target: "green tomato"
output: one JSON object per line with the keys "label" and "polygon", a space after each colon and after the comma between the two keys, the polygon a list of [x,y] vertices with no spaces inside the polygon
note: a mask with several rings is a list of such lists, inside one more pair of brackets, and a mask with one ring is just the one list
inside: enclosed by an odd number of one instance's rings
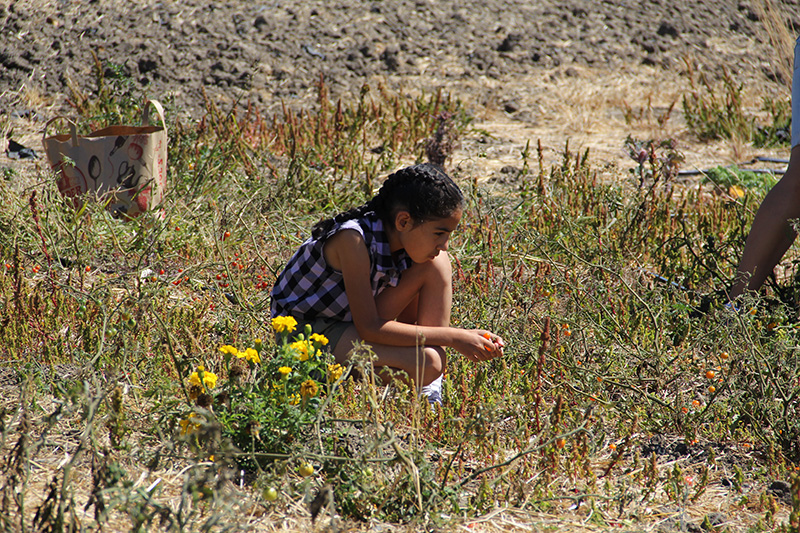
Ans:
{"label": "green tomato", "polygon": [[314,474],[314,469],[312,465],[308,463],[302,463],[299,469],[299,472],[301,476],[306,477],[310,476]]}
{"label": "green tomato", "polygon": [[272,501],[276,501],[278,497],[278,493],[276,489],[274,487],[270,487],[265,489],[264,490],[262,494],[262,495],[265,500],[272,502]]}

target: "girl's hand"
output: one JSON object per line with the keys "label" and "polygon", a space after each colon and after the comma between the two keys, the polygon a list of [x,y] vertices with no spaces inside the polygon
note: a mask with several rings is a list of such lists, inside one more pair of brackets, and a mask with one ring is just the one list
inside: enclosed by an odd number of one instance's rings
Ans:
{"label": "girl's hand", "polygon": [[502,356],[505,345],[504,341],[500,337],[485,330],[460,330],[461,334],[457,338],[453,346],[459,352],[472,361],[476,362],[490,360]]}

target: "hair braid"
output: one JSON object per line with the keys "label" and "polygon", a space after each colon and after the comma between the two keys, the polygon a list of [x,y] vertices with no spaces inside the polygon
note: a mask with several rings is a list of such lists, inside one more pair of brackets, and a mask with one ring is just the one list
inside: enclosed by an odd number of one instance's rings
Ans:
{"label": "hair braid", "polygon": [[359,218],[374,210],[373,206],[374,198],[368,202],[340,213],[331,218],[323,219],[316,223],[312,229],[312,237],[315,239],[322,239],[336,224],[340,224],[349,220]]}

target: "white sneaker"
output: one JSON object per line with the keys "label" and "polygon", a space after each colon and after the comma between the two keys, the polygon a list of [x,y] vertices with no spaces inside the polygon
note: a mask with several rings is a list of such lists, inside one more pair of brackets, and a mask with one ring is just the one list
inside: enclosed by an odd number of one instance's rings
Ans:
{"label": "white sneaker", "polygon": [[420,388],[420,397],[426,397],[430,404],[441,404],[443,400],[442,395],[443,375],[441,375],[433,381],[431,383]]}

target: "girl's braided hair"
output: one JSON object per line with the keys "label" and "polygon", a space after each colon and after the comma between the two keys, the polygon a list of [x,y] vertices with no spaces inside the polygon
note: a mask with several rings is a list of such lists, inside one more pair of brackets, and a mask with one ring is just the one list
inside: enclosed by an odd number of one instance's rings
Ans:
{"label": "girl's braided hair", "polygon": [[324,239],[328,232],[337,224],[364,216],[369,212],[375,212],[384,223],[385,227],[391,227],[397,212],[401,210],[408,211],[415,224],[448,217],[456,210],[463,208],[464,198],[460,189],[441,167],[430,163],[425,163],[404,168],[390,175],[385,181],[376,195],[367,203],[318,222],[312,229],[312,237],[316,239]]}

